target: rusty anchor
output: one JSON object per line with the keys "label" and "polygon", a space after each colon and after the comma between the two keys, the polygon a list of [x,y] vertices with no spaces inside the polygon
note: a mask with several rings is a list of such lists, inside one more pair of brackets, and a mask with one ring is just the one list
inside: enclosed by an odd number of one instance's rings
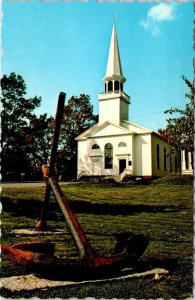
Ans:
{"label": "rusty anchor", "polygon": [[68,261],[70,260],[54,257],[54,244],[47,242],[25,242],[13,245],[2,244],[2,253],[6,255],[9,259],[20,264],[30,268],[34,271],[47,274],[50,272],[58,274],[65,274],[70,277],[71,275],[75,277],[79,274],[90,274],[105,271],[121,270],[122,268],[134,266],[145,251],[149,242],[149,238],[141,234],[125,233],[116,235],[117,242],[114,255],[108,256],[101,256],[92,249],[91,245],[76,217],[72,210],[71,210],[66,197],[60,187],[55,176],[55,161],[57,150],[65,100],[65,93],[60,93],[59,97],[55,119],[54,133],[53,137],[50,160],[48,173],[45,177],[46,186],[41,216],[40,220],[36,225],[36,230],[46,230],[47,226],[46,221],[46,214],[48,207],[51,192],[52,192],[60,208],[75,245],[78,251],[79,259]]}

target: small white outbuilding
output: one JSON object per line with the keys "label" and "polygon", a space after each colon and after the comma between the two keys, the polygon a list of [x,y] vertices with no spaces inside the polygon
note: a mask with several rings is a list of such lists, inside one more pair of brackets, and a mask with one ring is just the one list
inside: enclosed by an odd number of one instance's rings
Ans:
{"label": "small white outbuilding", "polygon": [[179,166],[177,154],[173,156],[169,155],[170,149],[168,143],[158,134],[149,129],[133,123],[129,121],[129,112],[130,98],[123,90],[123,86],[126,80],[123,75],[119,51],[116,29],[114,24],[112,31],[106,74],[103,80],[106,90],[98,95],[99,105],[99,122],[95,125],[84,132],[75,139],[78,141],[78,152],[77,175],[78,180],[82,176],[111,176],[120,181],[126,176],[140,177],[149,178],[166,176],[171,172],[175,172]]}

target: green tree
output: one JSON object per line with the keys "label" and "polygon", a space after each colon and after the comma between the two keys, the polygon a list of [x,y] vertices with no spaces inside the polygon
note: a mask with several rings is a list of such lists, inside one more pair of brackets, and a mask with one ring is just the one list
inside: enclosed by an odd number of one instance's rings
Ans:
{"label": "green tree", "polygon": [[165,113],[171,115],[167,120],[168,126],[164,129],[159,129],[158,131],[163,137],[167,139],[169,143],[172,147],[172,150],[180,148],[184,150],[185,149],[192,152],[194,149],[194,115],[195,105],[194,101],[195,89],[192,83],[184,76],[181,77],[189,88],[189,92],[185,94],[185,97],[188,101],[185,106],[184,109],[172,108],[166,110]]}
{"label": "green tree", "polygon": [[31,163],[31,167],[33,170],[35,180],[36,179],[40,179],[42,178],[42,174],[41,169],[42,165],[47,164],[48,162],[51,149],[51,145],[53,133],[54,123],[54,118],[52,117],[47,118],[47,114],[43,114],[38,117],[37,116],[32,120],[30,122],[29,126],[26,131],[26,153],[28,157],[28,159]]}
{"label": "green tree", "polygon": [[22,76],[12,73],[8,76],[5,74],[1,80],[1,86],[2,90],[1,101],[3,108],[1,115],[1,127],[2,131],[1,138],[1,171],[2,179],[5,180],[11,179],[13,180],[20,179],[20,174],[23,173],[29,174],[31,171],[31,163],[26,153],[27,147],[26,134],[29,129],[30,120],[37,119],[33,111],[39,106],[41,102],[41,98],[36,96],[30,99],[25,98],[26,92],[26,86]]}
{"label": "green tree", "polygon": [[93,113],[93,107],[90,103],[90,97],[87,95],[81,94],[80,97],[76,97],[72,96],[69,100],[67,104],[64,109],[64,116],[61,129],[60,142],[60,149],[58,159],[59,163],[57,164],[61,166],[61,171],[64,178],[76,178],[77,158],[77,143],[75,140],[75,138],[97,122],[97,117]]}

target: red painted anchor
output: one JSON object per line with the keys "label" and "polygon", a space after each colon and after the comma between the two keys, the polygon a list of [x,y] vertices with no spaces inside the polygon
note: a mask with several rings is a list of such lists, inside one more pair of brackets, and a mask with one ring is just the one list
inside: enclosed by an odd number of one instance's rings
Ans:
{"label": "red painted anchor", "polygon": [[6,244],[2,244],[2,253],[9,257],[13,261],[14,261],[41,273],[55,272],[58,274],[66,274],[75,276],[79,274],[95,272],[96,273],[99,271],[120,270],[125,267],[130,267],[134,265],[144,253],[150,240],[142,234],[134,234],[130,233],[120,234],[116,235],[117,241],[115,254],[110,256],[99,256],[91,246],[89,241],[84,232],[75,215],[69,206],[68,201],[61,189],[55,177],[55,160],[57,152],[60,130],[62,120],[65,97],[65,93],[60,93],[58,103],[55,120],[54,132],[48,173],[45,173],[45,179],[46,185],[42,211],[40,220],[36,226],[36,230],[46,230],[47,226],[46,221],[46,214],[48,207],[51,192],[52,192],[58,204],[65,219],[66,224],[69,230],[79,254],[79,259],[70,261],[66,259],[58,258],[54,256],[54,246],[52,243],[44,242],[25,242],[11,246]]}

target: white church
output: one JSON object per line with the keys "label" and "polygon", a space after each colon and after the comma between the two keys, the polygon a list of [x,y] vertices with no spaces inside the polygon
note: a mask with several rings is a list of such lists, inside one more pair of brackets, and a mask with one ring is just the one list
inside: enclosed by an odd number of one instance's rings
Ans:
{"label": "white church", "polygon": [[78,179],[84,176],[110,176],[121,182],[125,176],[139,177],[144,178],[153,178],[165,176],[173,172],[177,172],[180,166],[180,160],[177,154],[173,156],[169,155],[169,144],[159,135],[151,130],[129,121],[129,113],[130,97],[124,91],[124,84],[126,80],[123,75],[118,44],[116,28],[114,24],[112,31],[107,67],[105,76],[103,80],[106,90],[98,95],[99,105],[99,122],[95,125],[84,132],[75,139],[78,141],[78,151],[77,174]]}

